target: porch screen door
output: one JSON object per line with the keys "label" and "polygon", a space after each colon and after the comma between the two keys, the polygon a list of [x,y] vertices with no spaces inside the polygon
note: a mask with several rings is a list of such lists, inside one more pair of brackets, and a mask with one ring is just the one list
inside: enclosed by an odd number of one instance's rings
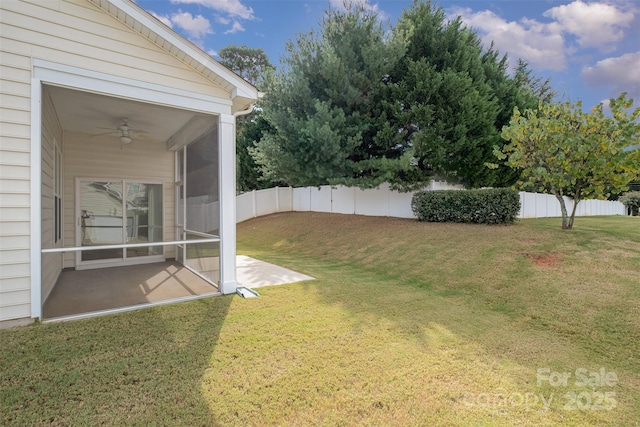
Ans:
{"label": "porch screen door", "polygon": [[[219,202],[217,125],[214,124],[193,141],[178,150],[176,157],[177,164],[176,171],[176,188],[177,210],[176,221],[179,240],[197,240],[205,238],[219,238],[219,218],[220,206]],[[208,281],[215,284],[219,283],[219,242],[181,244],[177,249],[177,258],[188,268],[195,272]]]}
{"label": "porch screen door", "polygon": [[[78,237],[79,245],[88,247],[115,244],[161,242],[163,238],[162,217],[162,184],[147,183],[121,180],[79,180],[78,186],[79,224]],[[87,250],[79,253],[78,265],[114,263],[123,263],[138,261],[152,261],[163,254],[162,247],[145,247]]]}

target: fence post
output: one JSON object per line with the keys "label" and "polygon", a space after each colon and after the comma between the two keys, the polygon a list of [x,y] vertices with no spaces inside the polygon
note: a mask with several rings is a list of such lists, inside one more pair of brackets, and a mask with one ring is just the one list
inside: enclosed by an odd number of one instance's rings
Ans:
{"label": "fence post", "polygon": [[256,189],[252,190],[252,208],[253,218],[256,218],[257,216],[257,204]]}

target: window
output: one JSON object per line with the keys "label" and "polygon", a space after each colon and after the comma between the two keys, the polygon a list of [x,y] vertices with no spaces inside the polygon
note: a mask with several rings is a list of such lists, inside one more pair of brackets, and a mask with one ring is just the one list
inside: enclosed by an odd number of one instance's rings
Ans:
{"label": "window", "polygon": [[57,247],[62,240],[62,223],[63,219],[62,210],[63,179],[62,162],[62,153],[58,144],[57,140],[54,139],[53,150],[53,200],[54,222],[54,245]]}

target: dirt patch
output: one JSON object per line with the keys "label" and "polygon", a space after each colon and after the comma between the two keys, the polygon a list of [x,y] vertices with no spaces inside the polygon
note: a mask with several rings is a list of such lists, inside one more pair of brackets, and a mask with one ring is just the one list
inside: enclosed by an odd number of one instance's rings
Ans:
{"label": "dirt patch", "polygon": [[558,254],[552,253],[547,254],[537,254],[535,255],[531,254],[527,254],[527,257],[533,261],[537,265],[543,267],[553,267],[561,263],[563,261]]}

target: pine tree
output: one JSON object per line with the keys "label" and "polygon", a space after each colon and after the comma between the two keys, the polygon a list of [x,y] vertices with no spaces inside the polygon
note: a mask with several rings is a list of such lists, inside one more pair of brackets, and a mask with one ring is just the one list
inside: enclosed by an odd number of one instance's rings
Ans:
{"label": "pine tree", "polygon": [[403,47],[387,37],[386,32],[375,15],[356,5],[345,12],[336,10],[326,12],[319,30],[300,35],[295,42],[288,42],[283,70],[267,82],[263,105],[265,117],[272,127],[257,145],[252,153],[266,175],[296,186],[334,184],[357,185],[364,188],[376,186],[386,181],[409,164],[410,156],[394,150],[392,142],[380,136],[375,126],[379,119],[376,115],[378,98],[383,81],[403,54]]}
{"label": "pine tree", "polygon": [[395,98],[399,100],[400,108],[394,117],[399,127],[405,131],[408,139],[405,145],[414,149],[414,167],[403,186],[407,188],[420,183],[435,175],[473,187],[501,185],[516,178],[513,172],[505,168],[497,170],[485,167],[485,163],[491,161],[494,145],[503,145],[499,133],[502,125],[507,123],[514,106],[521,102],[518,88],[506,73],[506,57],[501,58],[492,47],[483,54],[480,40],[474,32],[463,26],[459,19],[448,21],[442,8],[437,8],[428,3],[415,2],[400,18],[394,36],[406,41],[407,53],[393,74],[390,82],[395,88]]}
{"label": "pine tree", "polygon": [[518,179],[519,171],[500,165],[492,169],[485,166],[494,161],[493,149],[506,143],[500,136],[501,128],[508,123],[515,107],[526,108],[538,96],[549,96],[550,85],[532,76],[524,63],[514,79],[508,76],[506,56],[501,57],[493,47],[483,51],[479,37],[458,19],[448,21],[442,8],[416,1],[410,9],[404,12],[393,31],[387,32],[375,15],[356,5],[345,11],[328,11],[318,30],[299,36],[295,42],[288,42],[283,69],[267,82],[265,88],[264,115],[271,127],[251,151],[266,178],[280,180],[295,186],[341,184],[370,188],[387,181],[395,188],[408,191],[423,187],[435,176],[473,187],[510,185]]}

